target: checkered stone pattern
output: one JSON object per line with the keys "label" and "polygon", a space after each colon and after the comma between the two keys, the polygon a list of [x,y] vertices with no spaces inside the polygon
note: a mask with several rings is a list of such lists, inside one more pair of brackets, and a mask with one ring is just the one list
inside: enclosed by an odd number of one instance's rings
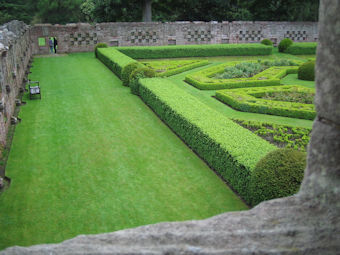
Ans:
{"label": "checkered stone pattern", "polygon": [[254,30],[250,31],[239,31],[239,40],[243,42],[260,42],[263,37],[262,32],[259,30]]}
{"label": "checkered stone pattern", "polygon": [[129,40],[131,44],[139,45],[139,44],[143,45],[148,44],[154,44],[158,42],[159,36],[158,38],[157,32],[153,31],[132,31],[131,33],[130,31],[130,36]]}
{"label": "checkered stone pattern", "polygon": [[284,38],[288,38],[294,41],[303,41],[307,40],[307,35],[306,31],[286,31],[285,36],[284,34]]}
{"label": "checkered stone pattern", "polygon": [[70,34],[69,33],[70,38],[69,42],[70,46],[82,46],[91,45],[95,45],[99,42],[98,41],[97,33],[93,33],[87,32],[84,33],[78,32]]}
{"label": "checkered stone pattern", "polygon": [[189,42],[210,42],[212,38],[211,31],[209,30],[195,30],[193,31],[188,31],[186,35],[186,40]]}

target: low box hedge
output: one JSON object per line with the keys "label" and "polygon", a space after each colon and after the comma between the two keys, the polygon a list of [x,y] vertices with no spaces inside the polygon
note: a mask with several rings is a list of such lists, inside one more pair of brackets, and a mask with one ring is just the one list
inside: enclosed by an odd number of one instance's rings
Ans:
{"label": "low box hedge", "polygon": [[113,48],[98,48],[97,51],[97,58],[102,62],[112,71],[120,78],[121,78],[122,70],[124,67],[130,63],[137,62],[137,61],[118,51]]}
{"label": "low box hedge", "polygon": [[287,48],[284,52],[284,53],[288,53],[294,55],[301,55],[316,54],[317,44],[316,42],[295,42]]}
{"label": "low box hedge", "polygon": [[159,117],[179,136],[184,140],[187,145],[191,148],[225,179],[241,196],[248,203],[251,201],[252,195],[249,191],[249,183],[252,171],[259,160],[269,152],[275,150],[275,146],[262,139],[248,130],[235,123],[222,114],[214,110],[203,103],[193,96],[176,87],[172,82],[166,79],[159,78],[139,79],[139,94],[143,101],[152,108]]}
{"label": "low box hedge", "polygon": [[231,62],[225,63],[215,66],[193,73],[189,74],[185,77],[185,81],[190,84],[199,89],[204,90],[211,90],[228,89],[235,88],[252,87],[256,87],[271,86],[280,85],[280,79],[288,74],[297,73],[298,70],[298,66],[273,66],[249,78],[220,79],[212,78],[217,74],[222,73],[227,66],[231,66],[242,62],[239,61],[235,61]]}
{"label": "low box hedge", "polygon": [[114,47],[116,49],[132,58],[137,59],[169,58],[190,57],[201,57],[224,56],[247,56],[264,55],[268,55],[272,54],[272,47],[258,43],[253,43],[251,44],[225,44],[193,45],[184,45],[162,46],[144,46],[122,47]]}
{"label": "low box hedge", "polygon": [[276,86],[272,87],[250,88],[246,88],[227,90],[221,90],[216,92],[216,98],[221,101],[240,111],[267,114],[297,118],[313,120],[316,115],[315,108],[313,104],[307,104],[283,101],[270,100],[258,98],[259,97],[266,93],[279,92],[281,91],[286,92],[293,91],[301,93],[314,93],[313,89],[303,87],[299,86]]}
{"label": "low box hedge", "polygon": [[[159,61],[141,62],[142,63],[148,67],[156,71],[158,77],[167,77],[184,72],[189,70],[209,64],[209,60],[177,60],[179,61],[171,60],[163,60]],[[160,71],[156,69],[159,68],[164,68],[166,69],[162,71],[164,72],[158,72]]]}

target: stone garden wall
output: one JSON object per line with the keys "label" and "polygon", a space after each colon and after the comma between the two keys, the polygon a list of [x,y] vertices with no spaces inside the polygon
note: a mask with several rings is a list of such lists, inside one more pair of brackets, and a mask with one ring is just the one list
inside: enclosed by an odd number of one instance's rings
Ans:
{"label": "stone garden wall", "polygon": [[48,53],[48,37],[57,37],[59,52],[73,52],[92,51],[96,43],[100,42],[104,42],[111,46],[151,46],[170,45],[209,44],[234,43],[248,43],[259,42],[265,38],[271,39],[275,44],[284,38],[290,38],[295,41],[300,42],[304,41],[309,42],[318,41],[317,22],[247,22],[235,21],[233,22],[171,22],[163,23],[159,22],[141,23],[102,23],[93,25],[84,23],[61,25],[39,24],[32,27],[31,32],[32,45],[34,54],[44,54]]}
{"label": "stone garden wall", "polygon": [[15,99],[17,99],[25,81],[23,80],[27,78],[28,63],[32,55],[32,50],[30,38],[30,27],[22,22],[17,21],[13,21],[0,26],[0,144],[1,146],[5,145],[8,129],[11,121],[11,117],[14,113],[16,104]]}

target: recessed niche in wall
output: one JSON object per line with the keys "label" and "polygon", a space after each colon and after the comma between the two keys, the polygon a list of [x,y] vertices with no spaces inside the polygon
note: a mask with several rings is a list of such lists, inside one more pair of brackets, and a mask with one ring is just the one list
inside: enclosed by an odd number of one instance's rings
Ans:
{"label": "recessed niche in wall", "polygon": [[119,42],[116,40],[111,41],[109,42],[110,46],[116,47],[119,46]]}

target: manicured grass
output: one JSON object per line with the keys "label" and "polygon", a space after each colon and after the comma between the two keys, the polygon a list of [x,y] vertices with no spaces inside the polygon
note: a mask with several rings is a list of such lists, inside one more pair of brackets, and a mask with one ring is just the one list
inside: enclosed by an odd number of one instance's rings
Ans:
{"label": "manicured grass", "polygon": [[311,81],[301,80],[296,77],[299,75],[295,74],[289,74],[281,80],[281,83],[285,85],[298,85],[310,88],[315,88],[315,81]]}
{"label": "manicured grass", "polygon": [[42,100],[27,100],[27,105],[23,106],[20,113],[22,122],[17,126],[5,174],[12,179],[11,187],[0,195],[0,249],[10,246],[57,242],[82,234],[92,234],[106,232],[164,221],[175,221],[205,218],[228,211],[248,209],[244,203],[165,125],[156,116],[138,97],[130,94],[130,89],[121,85],[121,81],[90,53],[84,53],[55,58],[36,58],[30,79],[41,81]]}

